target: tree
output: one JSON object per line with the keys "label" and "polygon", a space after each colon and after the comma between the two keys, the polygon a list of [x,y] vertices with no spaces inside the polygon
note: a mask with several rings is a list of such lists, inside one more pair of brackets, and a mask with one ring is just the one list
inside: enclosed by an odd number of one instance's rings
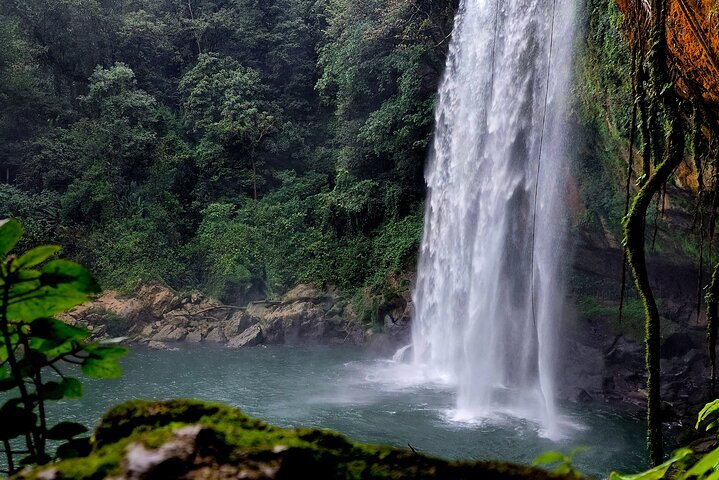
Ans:
{"label": "tree", "polygon": [[212,191],[220,187],[214,182],[221,180],[236,192],[243,184],[238,168],[249,163],[253,198],[258,199],[258,150],[269,135],[277,131],[280,124],[278,107],[266,100],[267,91],[257,71],[242,66],[232,58],[203,53],[199,58],[196,66],[185,75],[180,83],[180,88],[183,95],[183,107],[186,121],[192,133],[199,138],[198,160],[203,177],[214,183]]}

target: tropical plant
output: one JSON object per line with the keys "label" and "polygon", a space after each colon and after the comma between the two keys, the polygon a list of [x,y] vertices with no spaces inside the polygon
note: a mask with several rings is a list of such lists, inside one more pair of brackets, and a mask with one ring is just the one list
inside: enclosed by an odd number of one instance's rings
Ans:
{"label": "tropical plant", "polygon": [[568,454],[556,451],[546,452],[535,459],[531,464],[538,466],[545,466],[553,472],[566,475],[574,475],[578,477],[582,477],[581,473],[574,466],[574,459],[576,455],[586,451],[588,447],[577,447]]}
{"label": "tropical plant", "polygon": [[46,406],[47,402],[70,398],[79,398],[82,394],[82,384],[59,367],[66,365],[90,378],[114,378],[122,374],[118,361],[127,351],[110,343],[106,344],[88,343],[88,331],[52,318],[56,315],[87,301],[91,295],[100,292],[98,284],[85,268],[71,261],[53,258],[60,250],[59,246],[49,245],[33,248],[20,255],[10,253],[24,234],[21,225],[15,220],[5,220],[0,225],[0,358],[0,391],[4,402],[0,408],[0,440],[6,460],[7,473],[11,475],[26,464],[45,464],[52,460],[51,447],[57,445],[53,458],[68,458],[86,454],[90,448],[89,438],[82,436],[87,430],[82,424],[68,422],[50,424]]}

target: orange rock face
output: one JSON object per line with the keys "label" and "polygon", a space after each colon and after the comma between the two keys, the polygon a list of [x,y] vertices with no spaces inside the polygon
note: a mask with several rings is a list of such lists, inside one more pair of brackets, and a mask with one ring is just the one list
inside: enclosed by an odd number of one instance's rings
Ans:
{"label": "orange rock face", "polygon": [[[667,21],[667,41],[669,50],[681,79],[677,86],[680,93],[687,98],[698,96],[715,108],[719,108],[719,0],[667,0],[669,5]],[[636,4],[633,2],[640,2],[640,11],[647,15],[648,2],[640,0],[616,0],[620,8],[625,14]]]}

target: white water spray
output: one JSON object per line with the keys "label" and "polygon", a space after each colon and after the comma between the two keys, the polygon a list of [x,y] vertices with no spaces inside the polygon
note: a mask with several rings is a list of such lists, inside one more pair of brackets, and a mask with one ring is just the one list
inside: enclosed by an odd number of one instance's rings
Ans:
{"label": "white water spray", "polygon": [[429,190],[417,285],[414,295],[413,352],[417,368],[457,385],[457,418],[462,419],[490,418],[505,413],[539,422],[550,436],[557,425],[554,396],[555,340],[564,297],[561,265],[565,254],[566,220],[564,196],[567,167],[565,109],[570,83],[575,0],[463,0],[460,6],[436,114],[436,130],[432,155],[426,174]]}

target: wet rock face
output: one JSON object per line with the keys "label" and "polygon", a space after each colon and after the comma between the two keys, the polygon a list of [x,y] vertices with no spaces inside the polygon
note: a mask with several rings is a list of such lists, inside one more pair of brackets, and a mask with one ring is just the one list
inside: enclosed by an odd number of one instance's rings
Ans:
{"label": "wet rock face", "polygon": [[62,461],[49,466],[24,471],[15,478],[19,480],[41,479],[50,480],[67,480],[81,478],[124,480],[176,479],[328,479],[460,479],[480,478],[488,480],[553,479],[582,480],[575,476],[564,476],[533,468],[500,462],[448,462],[405,450],[354,443],[333,432],[308,429],[287,430],[272,426],[246,416],[237,410],[217,404],[188,401],[148,402],[136,401],[117,406],[104,416],[94,435],[93,449],[88,457]]}

